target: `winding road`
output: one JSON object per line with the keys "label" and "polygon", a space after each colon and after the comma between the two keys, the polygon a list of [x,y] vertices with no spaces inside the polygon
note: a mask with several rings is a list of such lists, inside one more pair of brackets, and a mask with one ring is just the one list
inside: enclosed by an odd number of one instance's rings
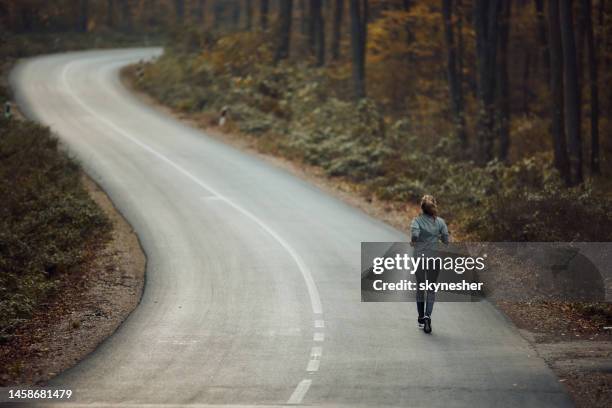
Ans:
{"label": "winding road", "polygon": [[19,65],[11,75],[19,104],[29,116],[51,127],[94,179],[105,189],[140,237],[147,258],[146,285],[141,303],[115,334],[87,358],[52,381],[52,386],[73,389],[77,404],[97,406],[161,404],[165,406],[270,405],[440,407],[560,407],[573,405],[555,376],[510,323],[490,303],[437,303],[433,319],[434,335],[428,336],[416,328],[414,305],[398,303],[360,303],[360,241],[404,241],[407,236],[269,163],[218,141],[145,105],[123,87],[117,74],[122,66],[161,54],[161,49],[146,48],[60,54],[30,59]]}

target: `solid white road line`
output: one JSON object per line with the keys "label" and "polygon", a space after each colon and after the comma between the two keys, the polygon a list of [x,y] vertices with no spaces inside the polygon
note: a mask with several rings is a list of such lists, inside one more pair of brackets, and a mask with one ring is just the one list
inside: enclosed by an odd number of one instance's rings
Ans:
{"label": "solid white road line", "polygon": [[92,109],[84,102],[75,93],[67,80],[67,74],[72,66],[77,61],[73,61],[65,66],[61,74],[62,81],[68,92],[71,96],[79,105],[93,116],[100,120],[117,133],[153,155],[173,168],[191,180],[209,193],[222,199],[229,205],[253,221],[276,240],[289,254],[293,259],[301,273],[306,284],[310,299],[313,314],[322,314],[322,307],[318,290],[309,269],[302,259],[292,247],[280,236],[266,224],[253,214],[239,205],[233,202],[210,186],[202,181],[185,169],[154,149],[127,133],[112,122],[99,114]]}
{"label": "solid white road line", "polygon": [[[271,236],[283,247],[295,262],[305,282],[311,303],[312,312],[316,315],[322,314],[322,306],[318,290],[311,273],[309,269],[303,260],[290,244],[271,228],[252,213],[235,203],[195,176],[187,170],[171,160],[166,156],[134,137],[117,126],[111,121],[100,115],[82,100],[78,96],[71,87],[67,79],[69,70],[75,62],[73,61],[65,66],[62,72],[61,77],[62,82],[69,95],[86,111],[120,135],[139,147],[148,152],[180,173],[211,194],[223,200],[230,206],[250,219]],[[312,380],[302,380],[297,386],[288,401],[289,404],[299,404],[310,387]],[[323,337],[319,340],[317,340],[317,334],[315,334],[315,341],[322,341]]]}

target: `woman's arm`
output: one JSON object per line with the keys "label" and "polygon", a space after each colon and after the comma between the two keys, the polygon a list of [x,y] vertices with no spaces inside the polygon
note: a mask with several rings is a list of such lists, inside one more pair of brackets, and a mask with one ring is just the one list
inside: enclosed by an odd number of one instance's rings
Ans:
{"label": "woman's arm", "polygon": [[413,243],[417,242],[418,239],[420,234],[420,227],[416,219],[416,218],[412,220],[411,225],[411,242]]}
{"label": "woman's arm", "polygon": [[440,236],[441,240],[444,244],[448,244],[450,240],[449,237],[449,233],[448,228],[444,220],[440,219],[441,223],[440,230]]}

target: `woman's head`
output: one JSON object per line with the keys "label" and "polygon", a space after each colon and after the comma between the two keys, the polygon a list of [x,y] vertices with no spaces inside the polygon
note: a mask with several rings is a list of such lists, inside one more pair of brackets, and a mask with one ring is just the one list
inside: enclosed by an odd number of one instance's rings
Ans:
{"label": "woman's head", "polygon": [[421,208],[424,214],[431,216],[435,218],[437,216],[438,212],[436,199],[431,195],[424,195],[421,200]]}

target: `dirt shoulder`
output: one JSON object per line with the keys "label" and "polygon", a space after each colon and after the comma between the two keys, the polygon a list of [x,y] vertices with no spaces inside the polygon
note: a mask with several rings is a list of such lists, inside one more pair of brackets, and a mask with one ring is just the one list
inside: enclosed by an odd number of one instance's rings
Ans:
{"label": "dirt shoulder", "polygon": [[[607,331],[575,311],[574,305],[504,303],[495,305],[519,328],[520,333],[534,348],[539,356],[543,358],[563,383],[578,407],[612,407],[612,331]],[[319,168],[278,156],[259,139],[237,131],[230,121],[222,129],[217,124],[217,115],[209,113],[184,114],[167,107],[134,86],[135,74],[133,68],[125,68],[121,75],[122,82],[142,101],[159,111],[173,116],[193,127],[199,128],[218,140],[255,155],[315,185],[336,197],[374,217],[402,231],[408,231],[411,219],[421,211],[416,203],[397,204],[376,199],[361,186],[339,178],[330,178]],[[451,226],[454,240],[462,241],[465,234]]]}
{"label": "dirt shoulder", "polygon": [[539,356],[545,360],[571,395],[577,407],[612,407],[612,330],[601,330],[601,325],[594,323],[594,319],[586,319],[580,311],[580,307],[591,308],[589,313],[604,319],[607,312],[602,304],[578,304],[547,302],[521,303],[501,302],[496,305],[514,322],[523,337],[530,342]]}
{"label": "dirt shoulder", "polygon": [[90,353],[109,336],[113,334],[139,303],[143,289],[146,259],[136,235],[129,224],[115,208],[107,195],[88,176],[82,175],[82,182],[90,196],[103,211],[112,224],[111,239],[101,247],[94,242],[90,244],[86,260],[80,271],[61,275],[59,287],[46,303],[39,306],[30,319],[18,328],[10,340],[0,346],[0,384],[4,386],[35,384],[48,380],[77,363]]}

